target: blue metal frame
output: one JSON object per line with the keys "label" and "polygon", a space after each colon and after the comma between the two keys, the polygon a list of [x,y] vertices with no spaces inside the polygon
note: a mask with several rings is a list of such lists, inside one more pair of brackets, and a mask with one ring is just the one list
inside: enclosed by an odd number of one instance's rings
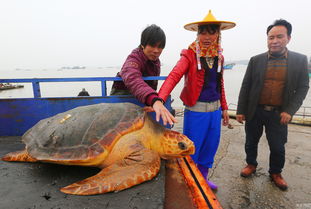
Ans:
{"label": "blue metal frame", "polygon": [[[123,80],[119,77],[84,77],[82,78],[42,78],[22,79],[0,79],[0,83],[32,83],[33,88],[34,98],[41,98],[40,87],[39,83],[46,82],[74,82],[81,81],[79,82],[94,81],[99,81],[101,82],[102,92],[102,96],[107,96],[107,89],[106,82],[109,81],[119,81]],[[143,77],[144,80],[165,80],[167,76],[150,76],[148,77]]]}
{"label": "blue metal frame", "polygon": [[[53,116],[54,115],[74,108],[80,106],[102,103],[107,103],[130,102],[141,106],[145,106],[142,104],[131,95],[107,96],[107,90],[106,81],[117,81],[122,79],[115,77],[91,77],[89,78],[45,78],[23,79],[0,79],[0,83],[32,83],[34,98],[10,98],[0,99],[0,136],[18,136],[22,135],[30,128],[42,119]],[[40,88],[40,83],[47,82],[76,82],[78,81],[82,82],[87,81],[101,81],[102,92],[102,96],[72,97],[41,97]],[[144,77],[144,80],[165,80],[166,77],[162,76],[157,77],[153,76],[154,77]],[[171,103],[171,98],[170,97],[164,105],[171,111],[172,110]]]}

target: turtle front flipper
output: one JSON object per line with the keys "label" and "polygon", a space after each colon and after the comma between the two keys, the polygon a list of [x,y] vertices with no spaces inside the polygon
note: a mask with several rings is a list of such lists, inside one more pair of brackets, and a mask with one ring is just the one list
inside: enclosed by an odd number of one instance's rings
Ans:
{"label": "turtle front flipper", "polygon": [[9,153],[2,157],[2,160],[5,161],[14,161],[31,162],[37,162],[38,160],[30,156],[26,150],[25,148],[25,150],[13,152]]}
{"label": "turtle front flipper", "polygon": [[83,195],[91,195],[123,190],[149,180],[156,176],[159,171],[161,162],[158,154],[153,151],[149,150],[141,150],[130,155],[118,163],[113,164],[105,168],[96,175],[62,188],[61,191],[68,194]]}

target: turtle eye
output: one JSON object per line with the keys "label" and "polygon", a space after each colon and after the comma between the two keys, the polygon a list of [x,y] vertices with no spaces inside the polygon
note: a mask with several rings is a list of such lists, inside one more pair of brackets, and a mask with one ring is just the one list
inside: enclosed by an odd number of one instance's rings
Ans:
{"label": "turtle eye", "polygon": [[185,150],[186,148],[186,144],[183,142],[179,142],[178,145],[181,150]]}

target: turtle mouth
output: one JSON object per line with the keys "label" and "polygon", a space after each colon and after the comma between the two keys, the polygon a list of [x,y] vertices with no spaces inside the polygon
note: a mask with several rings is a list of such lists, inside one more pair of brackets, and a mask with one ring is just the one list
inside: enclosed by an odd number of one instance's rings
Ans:
{"label": "turtle mouth", "polygon": [[185,155],[193,155],[195,152],[195,148],[196,147],[192,146],[187,150],[187,152],[183,154]]}
{"label": "turtle mouth", "polygon": [[185,157],[183,155],[179,154],[174,155],[170,154],[168,155],[162,155],[161,158],[166,160],[171,159]]}
{"label": "turtle mouth", "polygon": [[190,155],[193,155],[195,152],[195,147],[193,146],[188,146],[187,149],[182,151],[179,155],[183,156],[182,157]]}
{"label": "turtle mouth", "polygon": [[166,159],[179,158],[194,154],[195,150],[194,151],[194,147],[191,147],[190,149],[184,152],[177,154],[165,154],[161,156],[161,158]]}

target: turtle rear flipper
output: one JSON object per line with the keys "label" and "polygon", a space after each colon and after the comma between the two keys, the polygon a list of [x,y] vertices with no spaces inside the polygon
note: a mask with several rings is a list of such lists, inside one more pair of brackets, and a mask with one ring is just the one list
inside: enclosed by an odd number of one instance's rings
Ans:
{"label": "turtle rear flipper", "polygon": [[[96,175],[62,188],[61,192],[69,194],[82,195],[90,195],[99,194],[116,191],[120,191],[131,187],[141,183],[145,181],[151,180],[155,176],[156,176],[160,168],[160,158],[157,153],[150,150],[146,151],[146,149],[142,156],[137,157],[137,155],[124,159],[123,163],[117,164],[113,164],[110,166],[105,168]],[[138,159],[144,159],[142,160],[137,160]]]}
{"label": "turtle rear flipper", "polygon": [[2,157],[1,159],[4,161],[14,161],[31,162],[37,162],[38,160],[30,156],[26,150],[27,149],[19,151],[9,153]]}

